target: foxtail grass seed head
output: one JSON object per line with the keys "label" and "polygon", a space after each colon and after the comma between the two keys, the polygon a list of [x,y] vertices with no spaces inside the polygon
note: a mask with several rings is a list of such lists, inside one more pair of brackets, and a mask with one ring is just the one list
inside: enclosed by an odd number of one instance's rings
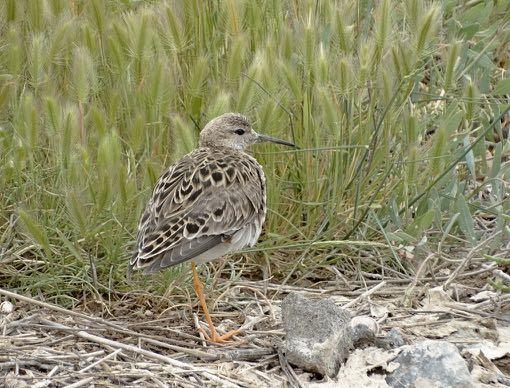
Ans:
{"label": "foxtail grass seed head", "polygon": [[421,19],[418,29],[418,32],[416,38],[416,51],[418,55],[421,55],[424,49],[431,44],[433,38],[436,32],[438,26],[439,10],[436,6],[432,6]]}
{"label": "foxtail grass seed head", "polygon": [[461,44],[459,41],[455,41],[447,47],[447,56],[445,76],[444,82],[445,90],[449,90],[452,86],[452,83],[455,77],[455,74],[459,59],[459,55]]}
{"label": "foxtail grass seed head", "polygon": [[72,84],[76,101],[83,103],[87,101],[92,90],[95,88],[96,78],[93,60],[87,48],[83,47],[76,47],[73,51],[72,74]]}

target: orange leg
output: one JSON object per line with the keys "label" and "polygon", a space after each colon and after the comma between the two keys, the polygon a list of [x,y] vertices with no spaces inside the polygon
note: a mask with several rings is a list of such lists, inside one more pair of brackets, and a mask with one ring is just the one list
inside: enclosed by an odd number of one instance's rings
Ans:
{"label": "orange leg", "polygon": [[200,280],[196,269],[196,265],[192,262],[191,265],[192,267],[194,288],[205,316],[205,318],[209,326],[210,331],[210,335],[208,339],[212,342],[218,343],[222,343],[227,341],[231,337],[239,333],[239,330],[234,330],[223,335],[218,335],[217,331],[214,325],[210,316],[206,302],[202,284]]}

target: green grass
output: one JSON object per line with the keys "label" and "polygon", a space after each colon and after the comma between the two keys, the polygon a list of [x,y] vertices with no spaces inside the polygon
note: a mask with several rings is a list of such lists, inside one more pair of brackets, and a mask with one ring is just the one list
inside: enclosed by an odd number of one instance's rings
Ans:
{"label": "green grass", "polygon": [[[509,105],[510,4],[506,1],[319,1],[128,1],[4,0],[0,4],[0,285],[43,295],[69,306],[83,294],[130,290],[132,286],[124,281],[127,253],[134,240],[136,223],[156,180],[165,167],[195,147],[200,128],[211,118],[227,111],[239,111],[253,119],[257,130],[296,142],[303,150],[291,151],[263,145],[253,151],[268,173],[270,212],[263,241],[246,256],[257,264],[267,258],[279,278],[294,276],[299,263],[313,269],[329,264],[342,265],[344,255],[376,250],[387,265],[406,272],[395,251],[396,245],[416,245],[424,235],[430,235],[429,243],[477,244],[481,233],[476,221],[482,213],[494,218],[494,231],[504,231],[494,244],[509,240],[509,141],[497,141],[505,136],[499,116]],[[156,289],[175,275],[171,271],[146,287]],[[490,187],[490,195],[479,195]]]}

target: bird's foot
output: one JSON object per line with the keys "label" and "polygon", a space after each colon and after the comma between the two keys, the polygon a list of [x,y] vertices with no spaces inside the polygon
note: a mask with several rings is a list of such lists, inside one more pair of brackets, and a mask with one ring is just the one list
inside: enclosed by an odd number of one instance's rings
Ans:
{"label": "bird's foot", "polygon": [[204,329],[201,328],[200,330],[204,335],[207,341],[208,341],[219,344],[230,342],[230,338],[241,333],[241,331],[237,329],[226,333],[222,335],[219,335],[214,327],[213,327],[211,331],[211,334],[206,333]]}

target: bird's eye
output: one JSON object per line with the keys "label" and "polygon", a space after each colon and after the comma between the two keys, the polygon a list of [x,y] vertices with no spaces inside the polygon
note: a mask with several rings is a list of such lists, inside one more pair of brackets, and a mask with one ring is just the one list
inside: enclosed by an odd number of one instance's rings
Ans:
{"label": "bird's eye", "polygon": [[241,128],[238,128],[233,131],[238,135],[243,135],[245,132],[245,130]]}

